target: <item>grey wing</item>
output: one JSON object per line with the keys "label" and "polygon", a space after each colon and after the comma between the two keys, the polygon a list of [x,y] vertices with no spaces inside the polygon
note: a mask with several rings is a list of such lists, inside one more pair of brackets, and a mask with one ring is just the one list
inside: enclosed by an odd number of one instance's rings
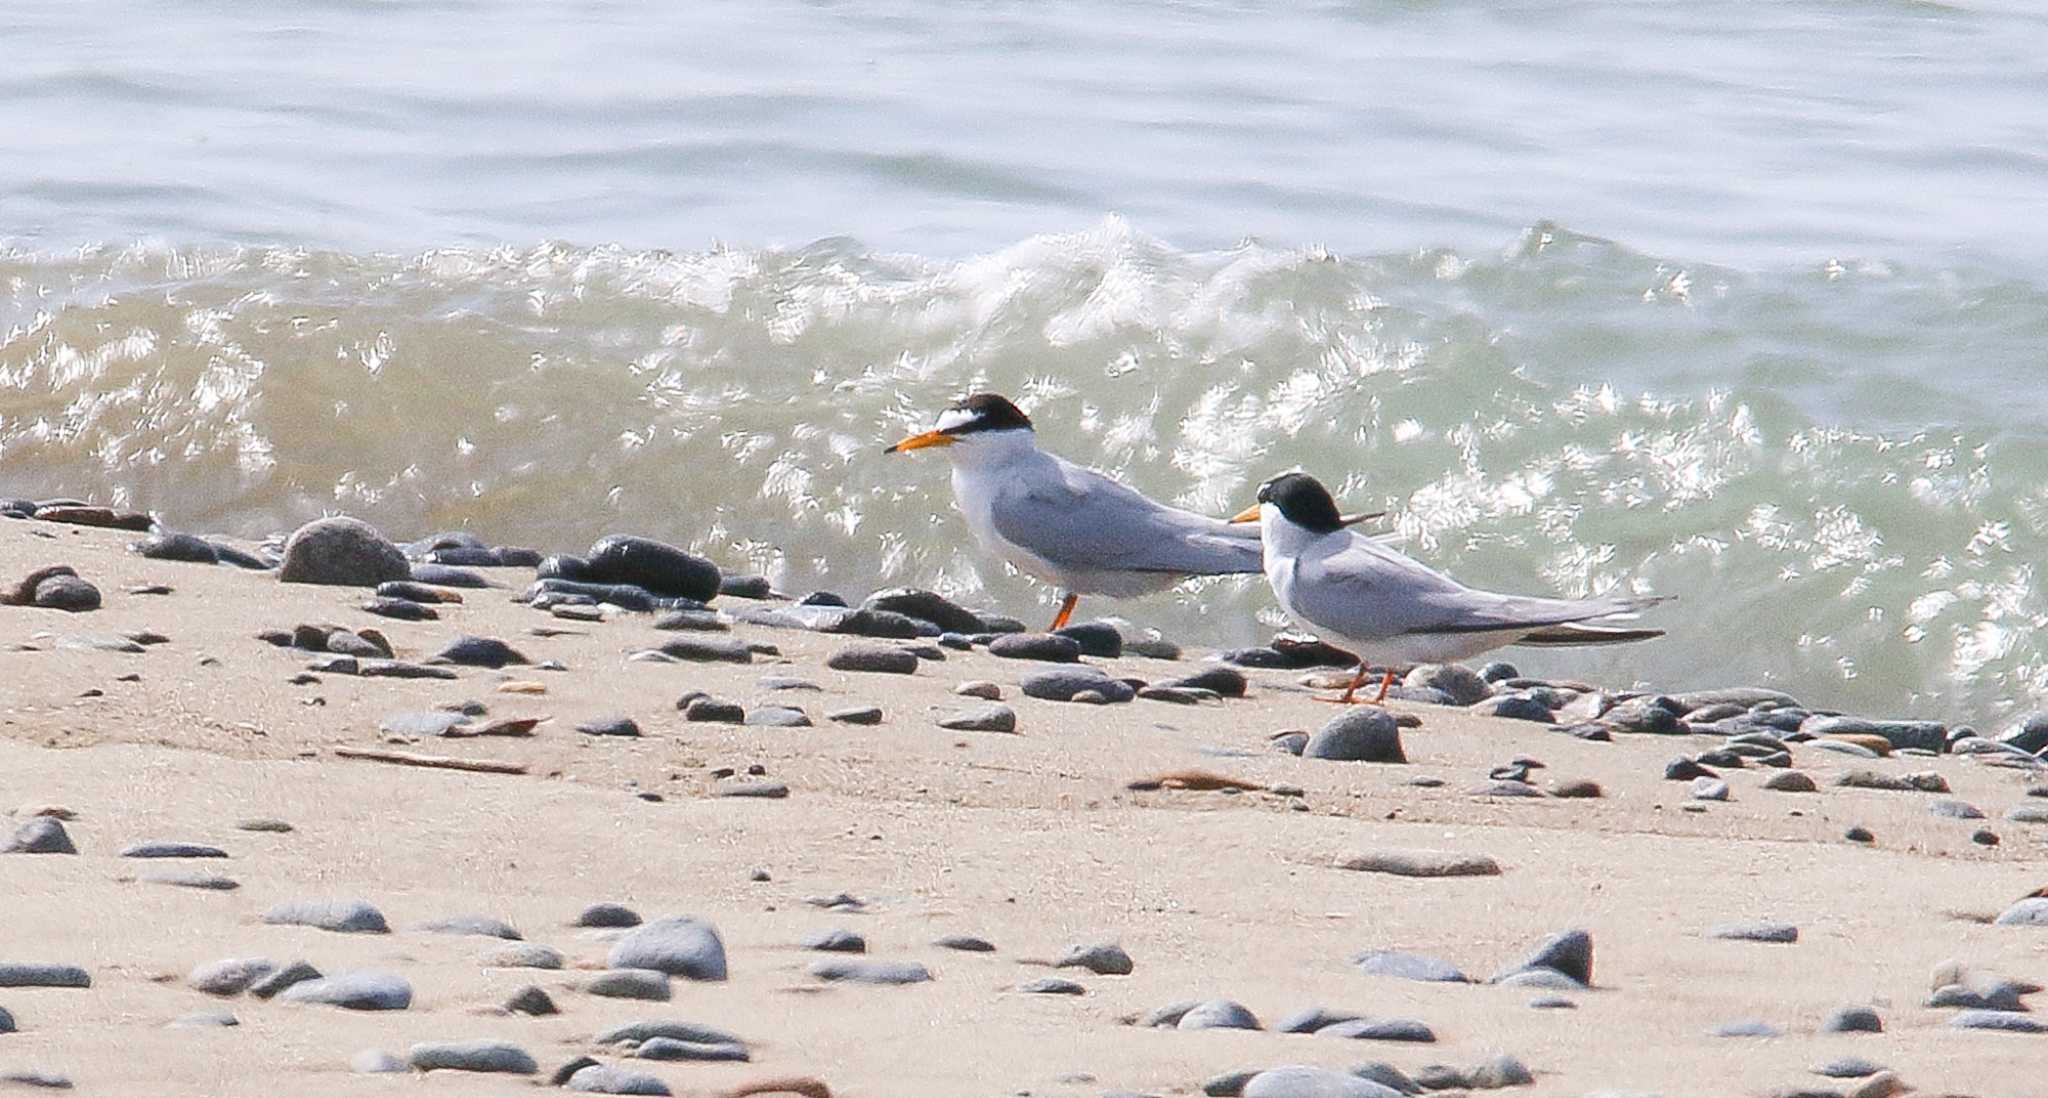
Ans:
{"label": "grey wing", "polygon": [[1190,575],[1257,573],[1262,570],[1262,550],[1256,524],[1235,524],[1160,504],[1103,475],[1061,462],[1062,478],[1056,483],[1014,483],[1004,487],[992,504],[994,529],[1006,540],[1055,565],[1075,569],[1098,569]]}
{"label": "grey wing", "polygon": [[1367,536],[1354,534],[1345,549],[1302,564],[1304,587],[1315,592],[1317,614],[1339,619],[1317,623],[1342,635],[1361,638],[1413,635],[1531,631],[1633,612],[1661,600],[1618,597],[1571,599],[1508,595],[1467,587]]}

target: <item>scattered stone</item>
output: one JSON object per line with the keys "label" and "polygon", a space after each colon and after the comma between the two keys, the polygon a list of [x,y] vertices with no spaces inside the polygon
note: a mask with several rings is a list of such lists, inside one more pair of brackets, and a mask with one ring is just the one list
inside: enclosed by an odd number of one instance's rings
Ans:
{"label": "scattered stone", "polygon": [[1717,926],[1708,931],[1709,938],[1780,944],[1791,944],[1798,942],[1799,934],[1797,927],[1789,924],[1765,923],[1741,923]]}
{"label": "scattered stone", "polygon": [[1239,670],[1225,666],[1214,666],[1190,675],[1160,683],[1160,687],[1194,690],[1205,690],[1225,698],[1242,698],[1248,689],[1248,680]]}
{"label": "scattered stone", "polygon": [[1339,867],[1347,870],[1426,878],[1480,876],[1495,876],[1501,874],[1501,867],[1489,856],[1418,850],[1379,850],[1356,855],[1339,863]]}
{"label": "scattered stone", "polygon": [[279,998],[289,1002],[323,1004],[352,1010],[371,1011],[405,1010],[411,1004],[412,988],[401,976],[372,970],[360,970],[331,977],[324,977],[298,982],[283,990]]}
{"label": "scattered stone", "polygon": [[34,588],[28,604],[36,607],[74,613],[87,612],[100,609],[103,597],[97,587],[76,575],[58,574],[41,580]]}
{"label": "scattered stone", "polygon": [[1504,978],[1537,969],[1551,969],[1586,987],[1592,984],[1593,945],[1589,934],[1582,930],[1569,930],[1552,936],[1542,941],[1521,961],[1505,968],[1494,977],[1495,982],[1504,982]]}
{"label": "scattered stone", "polygon": [[2008,908],[1994,920],[1994,925],[2011,926],[2048,927],[2048,898],[2038,897],[2029,897],[2019,901]]}
{"label": "scattered stone", "polygon": [[[943,631],[966,634],[976,634],[991,631],[981,617],[930,591],[906,588],[896,588],[875,593],[863,601],[860,608],[873,612],[898,614],[929,623]],[[816,598],[824,592],[806,598]]]}
{"label": "scattered stone", "polygon": [[860,954],[866,952],[866,941],[861,935],[844,929],[834,928],[809,935],[801,943],[802,948],[816,951]]}
{"label": "scattered stone", "polygon": [[[1489,696],[1489,683],[1480,675],[1461,665],[1453,664],[1425,664],[1412,669],[1403,680],[1403,685],[1410,688],[1436,690],[1448,696],[1454,706],[1474,706]],[[1549,719],[1547,709],[1543,719]]]}
{"label": "scattered stone", "polygon": [[188,985],[203,993],[226,997],[240,994],[259,980],[275,971],[275,964],[266,958],[248,958],[244,959],[226,959],[195,967],[186,977]]}
{"label": "scattered stone", "polygon": [[166,1024],[166,1028],[190,1028],[194,1029],[209,1028],[226,1028],[240,1026],[239,1020],[232,1012],[222,1011],[201,1011],[183,1015]]}
{"label": "scattered stone", "polygon": [[1047,976],[1030,981],[1018,986],[1016,990],[1021,993],[1080,996],[1086,994],[1086,988],[1078,982],[1058,977]]}
{"label": "scattered stone", "polygon": [[880,985],[903,985],[924,982],[932,978],[924,965],[913,962],[836,958],[813,963],[808,970],[814,978],[830,982],[849,982]]}
{"label": "scattered stone", "polygon": [[1694,800],[1709,801],[1729,801],[1730,792],[1728,784],[1721,779],[1709,777],[1701,777],[1694,779],[1690,789],[1690,795]]}
{"label": "scattered stone", "polygon": [[616,1027],[597,1034],[592,1040],[598,1045],[639,1044],[659,1038],[688,1043],[745,1045],[738,1037],[714,1028],[694,1023],[675,1021],[639,1021]]}
{"label": "scattered stone", "polygon": [[141,874],[138,879],[144,882],[205,891],[234,891],[240,888],[239,882],[229,877],[198,870],[180,870],[174,869],[149,871]]}
{"label": "scattered stone", "polygon": [[1935,815],[1953,819],[1966,820],[1977,820],[1985,818],[1985,814],[1973,805],[1957,800],[1945,799],[1931,802],[1928,807],[1930,812]]}
{"label": "scattered stone", "polygon": [[1860,1006],[1839,1008],[1823,1021],[1820,1031],[1834,1033],[1878,1033],[1883,1031],[1882,1018],[1873,1008]]}
{"label": "scattered stone", "polygon": [[1874,835],[1866,828],[1859,825],[1848,828],[1844,834],[1845,839],[1852,842],[1867,844],[1874,842]]}
{"label": "scattered stone", "polygon": [[62,823],[58,819],[48,816],[36,816],[20,825],[6,845],[0,848],[0,853],[27,854],[63,854],[76,855],[78,852]]}
{"label": "scattered stone", "polygon": [[1346,711],[1328,721],[1307,741],[1302,753],[1304,758],[1387,763],[1403,763],[1407,761],[1401,743],[1398,724],[1392,715],[1379,708],[1360,708]]}
{"label": "scattered stone", "polygon": [[576,727],[577,731],[587,735],[605,737],[640,737],[642,733],[639,725],[632,718],[623,716],[609,716],[590,720],[580,723]]}
{"label": "scattered stone", "polygon": [[1701,765],[1692,758],[1680,756],[1668,761],[1664,771],[1664,779],[1675,781],[1691,781],[1701,778],[1713,778],[1718,776],[1715,772]]}
{"label": "scattered stone", "polygon": [[614,969],[634,968],[651,969],[694,980],[723,981],[727,976],[726,953],[718,933],[709,923],[689,916],[672,916],[655,920],[627,933],[614,944],[608,956],[608,966]]}
{"label": "scattered stone", "polygon": [[0,1084],[8,1084],[39,1088],[68,1090],[74,1086],[69,1078],[59,1073],[34,1070],[0,1071]]}
{"label": "scattered stone", "polygon": [[308,901],[289,901],[273,907],[263,917],[263,922],[273,925],[297,925],[344,933],[387,933],[389,928],[382,914],[373,906],[362,900],[312,900]]}
{"label": "scattered stone", "polygon": [[1134,970],[1133,960],[1121,946],[1111,943],[1098,943],[1072,946],[1054,963],[1056,968],[1075,967],[1082,968],[1099,975],[1110,975],[1119,976],[1130,975]]}
{"label": "scattered stone", "polygon": [[1079,661],[1083,651],[1082,644],[1070,637],[1039,633],[1023,633],[999,636],[989,644],[988,652],[1001,658],[1063,663],[1074,663]]}
{"label": "scattered stone", "polygon": [[671,639],[655,650],[675,660],[701,663],[714,662],[749,664],[753,661],[754,652],[745,641],[731,638],[686,636]]}
{"label": "scattered stone", "polygon": [[2048,1024],[2030,1014],[2015,1011],[1977,1010],[1965,1010],[1950,1018],[1950,1025],[1956,1028],[1977,1029],[2029,1034],[2048,1033]]}
{"label": "scattered stone", "polygon": [[1439,958],[1427,955],[1397,950],[1372,950],[1354,957],[1354,963],[1362,973],[1385,976],[1423,982],[1458,983],[1470,982],[1469,978],[1454,965]]}
{"label": "scattered stone", "polygon": [[1055,631],[1053,635],[1074,641],[1080,646],[1081,655],[1107,659],[1119,658],[1123,655],[1124,645],[1122,635],[1112,624],[1105,622],[1089,622],[1070,626]]}
{"label": "scattered stone", "polygon": [[937,722],[938,726],[949,730],[1006,733],[1016,732],[1017,719],[1015,711],[1008,706],[998,702],[993,702],[941,718]]}
{"label": "scattered stone", "polygon": [[91,987],[91,978],[85,969],[75,965],[35,963],[0,962],[0,988],[62,988],[83,989]]}
{"label": "scattered stone", "polygon": [[1129,685],[1093,667],[1077,667],[1038,672],[1025,676],[1020,684],[1021,691],[1028,697],[1062,702],[1082,701],[1081,694],[1094,694],[1098,702],[1122,703],[1132,701],[1136,691]]}
{"label": "scattered stone", "polygon": [[1401,1098],[1402,1092],[1362,1078],[1318,1067],[1286,1066],[1258,1072],[1244,1081],[1241,1090],[1230,1092],[1207,1090],[1209,1094],[1234,1093],[1246,1098]]}
{"label": "scattered stone", "polygon": [[417,929],[423,932],[440,934],[481,936],[513,941],[523,940],[520,932],[505,921],[492,917],[477,915],[462,915],[430,921],[420,925]]}
{"label": "scattered stone", "polygon": [[1378,1020],[1360,1019],[1354,1021],[1338,1023],[1318,1031],[1318,1036],[1325,1036],[1352,1039],[1421,1043],[1434,1043],[1437,1037],[1425,1023],[1406,1019],[1384,1019]]}
{"label": "scattered stone", "polygon": [[875,706],[854,706],[831,709],[826,714],[826,718],[831,722],[861,726],[873,726],[881,724],[884,718],[884,710]]}
{"label": "scattered stone", "polygon": [[1587,799],[1600,798],[1605,794],[1598,782],[1587,779],[1558,780],[1552,784],[1550,792],[1553,797],[1568,799]]}
{"label": "scattered stone", "polygon": [[1508,1087],[1533,1085],[1535,1081],[1533,1074],[1519,1059],[1511,1055],[1502,1054],[1485,1061],[1464,1073],[1465,1085],[1475,1089],[1499,1089]]}
{"label": "scattered stone", "polygon": [[350,1061],[351,1071],[360,1074],[387,1074],[404,1072],[409,1070],[405,1062],[396,1056],[383,1050],[367,1049],[356,1054]]}
{"label": "scattered stone", "polygon": [[268,1000],[298,984],[321,978],[322,974],[309,963],[297,961],[259,979],[248,987],[248,993],[259,999]]}
{"label": "scattered stone", "polygon": [[364,587],[375,587],[384,582],[411,578],[412,568],[400,549],[367,523],[343,515],[316,520],[298,528],[286,542],[278,579],[282,582]]}
{"label": "scattered stone", "polygon": [[597,903],[585,907],[570,924],[576,927],[599,928],[629,928],[641,925],[642,918],[632,909],[616,903]]}
{"label": "scattered stone", "polygon": [[734,780],[720,783],[712,790],[714,795],[720,797],[752,798],[757,799],[786,799],[790,791],[786,783],[778,781],[752,780]]}
{"label": "scattered stone", "polygon": [[1810,776],[1798,770],[1783,770],[1768,777],[1762,784],[1762,788],[1773,791],[1793,793],[1813,793],[1818,791],[1818,786]]}
{"label": "scattered stone", "polygon": [[544,945],[522,942],[490,950],[481,957],[479,963],[487,967],[526,968],[549,970],[560,970],[564,965],[564,958],[557,950]]}
{"label": "scattered stone", "polygon": [[479,1040],[462,1042],[422,1043],[412,1046],[407,1060],[415,1071],[449,1070],[484,1073],[500,1073],[526,1075],[536,1074],[539,1068],[532,1056],[516,1045],[500,1041]]}
{"label": "scattered stone", "polygon": [[642,1043],[632,1054],[637,1058],[660,1061],[715,1062],[745,1062],[751,1059],[745,1046],[733,1043],[686,1042],[664,1037],[654,1037]]}
{"label": "scattered stone", "polygon": [[1254,1014],[1242,1005],[1226,999],[1212,999],[1195,1005],[1184,1013],[1174,1027],[1183,1030],[1215,1029],[1219,1028],[1257,1030],[1262,1027]]}
{"label": "scattered stone", "polygon": [[591,1063],[580,1066],[562,1082],[555,1085],[565,1086],[570,1092],[615,1095],[670,1096],[672,1092],[665,1082],[652,1075],[615,1066]]}
{"label": "scattered stone", "polygon": [[203,538],[190,534],[165,531],[160,531],[147,539],[131,544],[130,549],[147,559],[204,564],[217,564],[220,558],[215,548]]}
{"label": "scattered stone", "polygon": [[615,968],[597,975],[581,984],[581,990],[588,994],[601,997],[665,1002],[670,1000],[671,992],[668,973],[649,969]]}
{"label": "scattered stone", "polygon": [[509,1013],[536,1017],[560,1014],[559,1008],[548,994],[538,986],[528,985],[512,995],[506,1002],[504,1009]]}
{"label": "scattered stone", "polygon": [[979,680],[974,680],[958,684],[953,691],[956,695],[979,698],[990,701],[1000,700],[1002,693],[1000,686],[996,683]]}
{"label": "scattered stone", "polygon": [[744,723],[749,726],[778,727],[813,727],[812,722],[802,709],[788,706],[762,706],[748,711]]}
{"label": "scattered stone", "polygon": [[839,671],[896,674],[907,675],[915,672],[920,661],[915,654],[902,648],[873,644],[855,644],[833,653],[826,661],[826,667]]}
{"label": "scattered stone", "polygon": [[651,539],[613,534],[594,543],[584,560],[584,578],[592,582],[636,586],[657,594],[706,602],[719,595],[722,576],[717,566],[708,560]]}
{"label": "scattered stone", "polygon": [[985,953],[994,952],[996,947],[991,943],[981,938],[969,935],[950,935],[936,940],[933,944],[938,947],[955,951]]}
{"label": "scattered stone", "polygon": [[150,841],[131,845],[122,851],[120,856],[127,858],[149,859],[154,858],[228,858],[227,852],[217,847],[202,844],[171,841]]}
{"label": "scattered stone", "polygon": [[532,662],[528,657],[502,640],[463,634],[429,659],[429,664],[451,664],[499,669],[509,665],[526,665]]}
{"label": "scattered stone", "polygon": [[1817,1066],[1813,1069],[1814,1073],[1831,1078],[1859,1078],[1875,1075],[1885,1070],[1882,1066],[1864,1058],[1855,1056],[1846,1056],[1832,1060]]}

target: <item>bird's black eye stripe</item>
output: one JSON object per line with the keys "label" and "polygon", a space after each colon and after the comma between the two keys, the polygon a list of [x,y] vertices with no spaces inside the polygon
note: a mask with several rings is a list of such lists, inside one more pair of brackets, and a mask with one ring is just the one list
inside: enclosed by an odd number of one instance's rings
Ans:
{"label": "bird's black eye stripe", "polygon": [[1007,398],[993,393],[976,393],[949,407],[943,419],[964,418],[963,422],[940,428],[944,433],[957,436],[989,431],[1033,428],[1030,419]]}

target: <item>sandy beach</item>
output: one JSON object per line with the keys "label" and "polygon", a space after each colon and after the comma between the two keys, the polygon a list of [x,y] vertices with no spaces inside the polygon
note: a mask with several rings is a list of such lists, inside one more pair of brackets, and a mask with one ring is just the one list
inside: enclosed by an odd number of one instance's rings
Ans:
{"label": "sandy beach", "polygon": [[[1823,1062],[1861,1056],[1924,1094],[2042,1095],[2048,1036],[1957,1028],[1957,1009],[1924,1005],[1959,963],[1970,983],[2048,981],[2048,928],[1990,922],[2044,880],[2045,825],[2005,819],[2044,779],[1967,756],[1861,758],[1793,743],[1790,760],[1817,792],[1767,791],[1768,766],[1718,767],[1729,799],[1697,800],[1666,764],[1721,745],[1712,735],[1617,735],[1602,743],[1454,707],[1397,702],[1405,765],[1301,758],[1273,748],[1272,736],[1332,720],[1295,670],[1249,670],[1245,698],[1094,706],[1024,697],[1018,684],[1047,665],[954,649],[904,675],[831,670],[827,659],[864,639],[742,623],[712,634],[656,630],[648,613],[565,620],[512,601],[534,573],[505,567],[428,622],[370,616],[362,589],[279,583],[275,573],[141,558],[126,532],[25,519],[0,522],[0,588],[46,565],[68,564],[104,595],[97,611],[0,606],[0,811],[0,840],[45,811],[59,813],[77,854],[0,854],[0,961],[82,967],[90,987],[1,987],[0,1074],[44,1071],[101,1095],[522,1093],[580,1055],[656,1077],[676,1095],[720,1095],[765,1079],[810,1077],[840,1097],[1192,1095],[1223,1074],[1291,1065],[1473,1068],[1505,1053],[1534,1076],[1512,1095],[1850,1093],[1870,1080],[1815,1075]],[[715,925],[730,966],[727,980],[670,979],[665,1003],[588,992],[623,932],[569,925],[599,901]],[[563,669],[455,667],[453,680],[303,672],[320,657],[257,638],[308,622],[381,630],[399,660],[422,663],[461,634],[494,638]],[[371,1011],[195,990],[187,974],[229,957],[393,974],[411,986],[405,1010]],[[525,1050],[538,1075],[354,1071],[360,1053],[487,1038]],[[697,1022],[743,1041],[748,1062],[653,1062],[594,1038],[636,1020]],[[1558,992],[1485,982],[1548,936],[1576,928],[1593,941],[1592,987]],[[1312,1007],[1424,1024],[1431,1043],[1274,1032],[1287,1016]],[[263,921],[278,904],[362,899],[384,915],[389,934],[339,933]],[[488,711],[473,722],[541,718],[529,737],[417,735],[392,719],[470,701]],[[559,970],[494,965],[503,940],[420,929],[461,915],[496,918],[564,959]],[[675,702],[693,689],[747,706],[800,706],[811,728],[687,722]],[[1342,868],[1352,858],[1405,851],[1490,857],[1498,874],[1432,878]],[[1134,1025],[1167,1005],[1215,998],[1242,1004],[1261,1031]],[[1390,948],[1448,961],[1473,982],[1426,982],[1360,972],[1355,955]],[[1528,783],[1597,782],[1598,797],[1486,795],[1489,771],[1523,755],[1541,762]],[[997,684],[1015,733],[942,730],[937,720],[984,703],[953,691],[972,679]],[[629,660],[684,636],[773,646],[744,663]],[[921,963],[931,979],[901,986],[818,979],[816,961]],[[1184,658],[1085,661],[1154,684],[1209,667],[1198,636]],[[340,755],[354,748],[517,765],[516,774],[426,769]],[[1047,966],[1075,946],[1115,943],[1132,959],[1128,976]],[[1949,793],[1839,787],[1848,772],[1939,774]],[[1193,769],[1261,787],[1240,792],[1131,788]],[[153,840],[217,846],[226,858],[131,858],[123,850]],[[1755,923],[1797,927],[1792,944],[1718,938],[1714,929]],[[865,939],[863,957],[804,949],[805,940],[837,928]],[[1823,1032],[1832,1013],[1872,1007],[1883,1032]],[[539,987],[560,1012],[536,1017],[501,1009],[524,987]],[[236,888],[181,887],[148,879],[167,870],[221,875]],[[638,737],[582,734],[577,726],[623,715]],[[783,797],[724,796],[746,779],[787,787]],[[879,725],[841,723],[827,712],[878,705]],[[1074,981],[1079,995],[1019,990],[1048,976]],[[1986,819],[1953,818],[1929,807],[1949,799],[1977,807]],[[938,947],[946,935],[983,937],[993,953]],[[1715,1036],[1716,1028],[1749,1021],[1772,1036]],[[239,1025],[173,1025],[226,1010]],[[764,689],[764,675],[802,679],[812,688]],[[289,832],[240,829],[259,817],[288,822]],[[94,645],[148,631],[161,643]]]}

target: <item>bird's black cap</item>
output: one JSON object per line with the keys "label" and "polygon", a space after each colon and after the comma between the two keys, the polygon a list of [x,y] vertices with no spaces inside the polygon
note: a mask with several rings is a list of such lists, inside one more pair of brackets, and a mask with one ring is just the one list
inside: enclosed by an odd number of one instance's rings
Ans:
{"label": "bird's black cap", "polygon": [[1289,473],[1271,479],[1262,485],[1256,498],[1260,504],[1272,503],[1290,522],[1316,533],[1334,532],[1350,524],[1341,515],[1331,495],[1319,481],[1305,473]]}
{"label": "bird's black cap", "polygon": [[956,425],[940,428],[945,434],[960,435],[989,431],[1019,429],[1032,430],[1032,424],[1028,416],[1007,398],[998,394],[985,392],[971,395],[948,407],[947,413],[964,413],[965,418]]}

